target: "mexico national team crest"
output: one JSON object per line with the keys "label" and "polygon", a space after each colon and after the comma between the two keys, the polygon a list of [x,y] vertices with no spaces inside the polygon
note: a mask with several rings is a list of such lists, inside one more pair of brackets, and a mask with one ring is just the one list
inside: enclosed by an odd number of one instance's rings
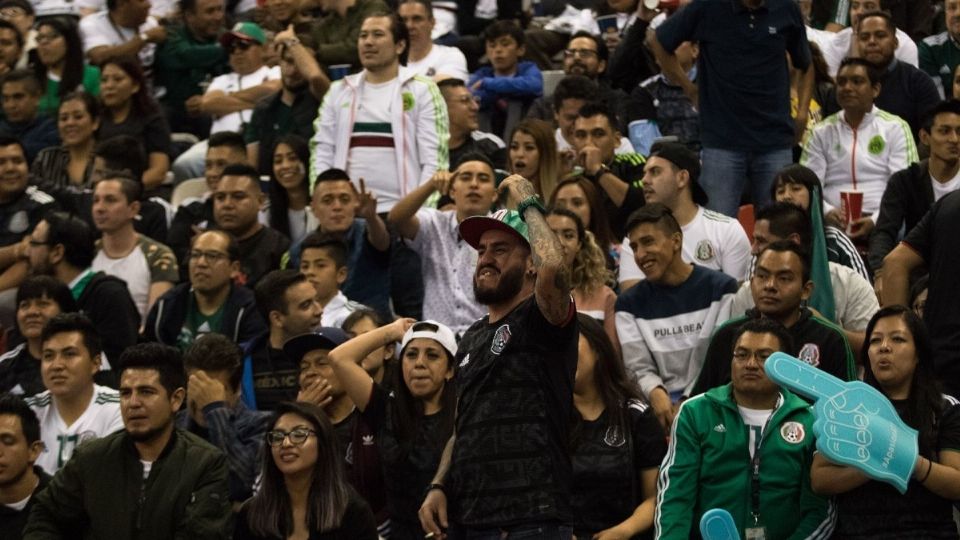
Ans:
{"label": "mexico national team crest", "polygon": [[819,366],[820,353],[819,346],[814,343],[805,343],[798,354],[798,358],[802,361],[812,366],[817,367]]}
{"label": "mexico national team crest", "polygon": [[508,324],[504,324],[498,328],[494,335],[491,347],[491,351],[493,354],[500,355],[506,347],[512,335]]}
{"label": "mexico national team crest", "polygon": [[605,433],[604,440],[605,444],[611,447],[622,447],[626,442],[625,437],[621,430],[618,426],[609,426]]}
{"label": "mexico national team crest", "polygon": [[792,444],[801,444],[805,438],[805,431],[804,427],[801,423],[792,421],[784,423],[780,430],[781,436],[785,442]]}
{"label": "mexico national team crest", "polygon": [[695,254],[696,259],[701,262],[706,262],[712,260],[715,256],[715,251],[710,241],[705,239],[697,243]]}

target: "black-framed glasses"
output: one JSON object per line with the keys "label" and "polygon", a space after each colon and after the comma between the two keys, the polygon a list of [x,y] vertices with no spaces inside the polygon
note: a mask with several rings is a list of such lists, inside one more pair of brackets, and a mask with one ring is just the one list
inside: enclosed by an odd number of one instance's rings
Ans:
{"label": "black-framed glasses", "polygon": [[242,52],[245,52],[253,46],[252,42],[240,40],[234,40],[227,49],[228,53],[232,54],[234,52],[238,50]]}
{"label": "black-framed glasses", "polygon": [[594,50],[588,49],[565,49],[564,52],[564,56],[568,58],[574,57],[587,58],[592,58],[598,56],[598,52]]}
{"label": "black-framed glasses", "polygon": [[741,362],[747,362],[750,358],[755,358],[759,364],[763,364],[768,357],[772,355],[774,351],[768,350],[762,350],[752,351],[744,349],[736,349],[733,353],[734,360]]}
{"label": "black-framed glasses", "polygon": [[191,250],[188,254],[189,260],[199,260],[202,258],[206,259],[210,263],[214,263],[226,259],[230,256],[226,253],[215,251],[211,251]]}
{"label": "black-framed glasses", "polygon": [[37,32],[35,39],[37,43],[45,43],[50,42],[62,36],[62,34],[58,32],[50,30],[52,31],[42,32]]}
{"label": "black-framed glasses", "polygon": [[271,430],[266,433],[266,440],[269,445],[273,447],[277,447],[282,445],[285,439],[289,439],[290,443],[296,446],[303,445],[310,435],[316,435],[316,431],[306,428],[299,427],[287,432],[280,430]]}

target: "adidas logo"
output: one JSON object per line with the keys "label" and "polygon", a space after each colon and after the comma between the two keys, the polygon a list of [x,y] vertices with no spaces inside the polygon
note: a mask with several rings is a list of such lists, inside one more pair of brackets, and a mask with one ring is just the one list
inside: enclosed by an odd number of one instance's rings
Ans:
{"label": "adidas logo", "polygon": [[372,435],[366,435],[362,437],[362,445],[365,446],[373,446],[374,444],[374,436]]}
{"label": "adidas logo", "polygon": [[716,432],[721,433],[725,433],[726,431],[725,425],[721,423],[722,424],[718,424],[712,429]]}
{"label": "adidas logo", "polygon": [[469,362],[470,360],[470,356],[468,352],[463,359],[459,364],[458,367],[461,368],[465,367]]}

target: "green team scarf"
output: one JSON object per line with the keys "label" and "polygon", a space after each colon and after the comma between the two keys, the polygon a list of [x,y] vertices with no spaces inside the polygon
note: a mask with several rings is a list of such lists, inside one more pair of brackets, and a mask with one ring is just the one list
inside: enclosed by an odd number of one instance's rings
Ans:
{"label": "green team scarf", "polygon": [[838,324],[836,320],[836,308],[829,267],[822,212],[821,189],[813,189],[810,194],[810,214],[812,225],[811,278],[815,286],[807,304],[820,312],[827,319]]}

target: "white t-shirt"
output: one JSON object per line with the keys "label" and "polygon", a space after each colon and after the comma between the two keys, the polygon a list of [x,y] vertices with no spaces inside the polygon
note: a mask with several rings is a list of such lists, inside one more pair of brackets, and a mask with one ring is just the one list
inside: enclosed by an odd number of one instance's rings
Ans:
{"label": "white t-shirt", "polygon": [[127,256],[120,258],[112,258],[100,249],[92,262],[92,270],[101,271],[124,280],[141,316],[141,320],[145,320],[149,307],[149,291],[152,283],[165,281],[175,284],[180,280],[175,256],[170,248],[140,234],[138,244]]}
{"label": "white t-shirt", "polygon": [[[251,74],[241,76],[233,72],[214,77],[206,92],[221,91],[227,94],[257,86],[271,80],[280,80],[281,75],[279,66],[271,67],[263,66]],[[231,131],[242,133],[242,126],[251,120],[253,108],[228,114],[213,120],[210,133],[216,133],[222,131]]]}
{"label": "white t-shirt", "polygon": [[[614,152],[618,155],[635,153],[635,150],[628,137],[621,136],[620,140],[621,140],[620,144]],[[560,152],[573,148],[571,144],[566,141],[561,132],[561,128],[556,128],[555,133],[555,137],[557,145],[557,151]]]}
{"label": "white t-shirt", "polygon": [[362,304],[348,300],[342,291],[338,291],[337,295],[330,300],[323,308],[320,325],[323,327],[333,327],[340,328],[346,318],[356,310],[364,307]]}
{"label": "white t-shirt", "polygon": [[754,457],[755,451],[762,440],[762,432],[765,425],[768,420],[773,413],[774,409],[757,410],[738,405],[739,411],[744,423],[748,429],[749,435],[749,444],[748,446],[751,458]]}
{"label": "white t-shirt", "polygon": [[946,195],[960,187],[960,171],[953,177],[953,178],[946,182],[942,183],[937,181],[931,175],[931,184],[933,189],[934,199],[934,203]]}
{"label": "white t-shirt", "polygon": [[427,56],[416,62],[408,60],[407,66],[419,74],[432,78],[438,75],[450,76],[466,81],[469,77],[465,55],[458,48],[434,44]]}
{"label": "white t-shirt", "polygon": [[350,141],[342,141],[350,146],[347,165],[347,172],[351,179],[358,185],[360,177],[364,179],[366,187],[378,197],[377,212],[389,211],[401,198],[397,167],[397,152],[403,150],[395,148],[391,110],[398,90],[399,78],[384,83],[376,84],[364,82],[355,118]]}
{"label": "white t-shirt", "polygon": [[[700,206],[694,219],[682,227],[683,237],[682,254],[683,260],[708,268],[723,272],[740,281],[747,279],[751,257],[750,242],[742,226],[737,220],[707,209]],[[619,271],[619,282],[646,278],[637,265],[629,245],[629,238],[625,238],[622,244]]]}
{"label": "white t-shirt", "polygon": [[[80,20],[79,28],[84,47],[85,55],[94,48],[101,46],[115,46],[124,44],[138,35],[159,25],[158,21],[151,16],[137,29],[122,27],[114,23],[109,17],[107,11],[100,12],[89,15]],[[149,68],[153,65],[156,51],[156,43],[147,43],[140,51],[138,55],[144,68]]]}
{"label": "white t-shirt", "polygon": [[[811,33],[808,28],[807,35],[808,39],[815,42],[820,48],[827,64],[830,77],[835,77],[842,60],[850,55],[851,42],[853,38],[852,28],[848,27],[836,33],[824,32],[819,33],[815,32]],[[898,28],[896,34],[898,45],[894,56],[899,60],[919,68],[918,47],[909,35]]]}
{"label": "white t-shirt", "polygon": [[70,458],[76,447],[89,440],[100,438],[123,428],[119,404],[120,399],[118,391],[95,384],[91,401],[84,413],[70,426],[66,426],[59,414],[49,390],[27,399],[27,402],[37,415],[40,422],[41,438],[45,446],[36,463],[50,475],[54,475]]}

